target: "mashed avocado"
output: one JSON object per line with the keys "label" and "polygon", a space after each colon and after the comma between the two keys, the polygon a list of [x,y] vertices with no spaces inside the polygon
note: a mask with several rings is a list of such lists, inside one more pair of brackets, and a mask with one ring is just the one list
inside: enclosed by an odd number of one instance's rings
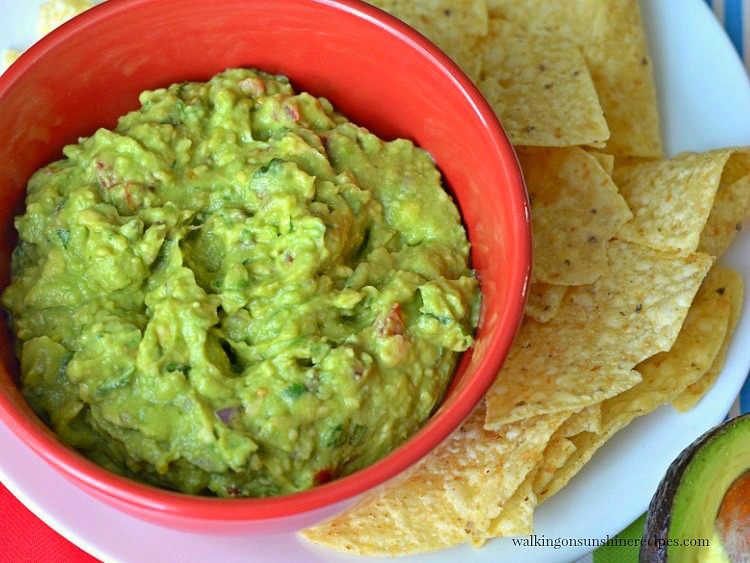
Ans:
{"label": "mashed avocado", "polygon": [[17,338],[24,396],[62,439],[100,464],[125,475],[183,492],[231,496],[270,496],[302,490],[370,464],[410,437],[431,414],[449,383],[457,354],[471,346],[479,302],[478,283],[467,265],[469,245],[457,211],[430,156],[407,140],[383,141],[336,112],[327,100],[294,91],[285,77],[233,68],[204,83],[184,83],[141,94],[141,108],[122,117],[113,131],[103,129],[64,150],[65,158],[38,171],[29,182],[25,213],[15,220],[20,239],[12,259],[12,282],[2,296]]}

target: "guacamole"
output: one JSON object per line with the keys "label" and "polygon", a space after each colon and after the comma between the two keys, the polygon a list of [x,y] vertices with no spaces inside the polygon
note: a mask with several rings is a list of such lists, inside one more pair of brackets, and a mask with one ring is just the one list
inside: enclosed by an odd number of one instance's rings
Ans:
{"label": "guacamole", "polygon": [[277,495],[303,490],[371,464],[413,434],[433,412],[449,384],[458,353],[471,347],[479,309],[478,283],[468,265],[469,244],[455,204],[441,186],[441,176],[430,156],[407,140],[384,141],[338,114],[326,99],[294,92],[287,78],[247,69],[230,69],[203,83],[188,82],[141,94],[141,108],[120,118],[115,130],[102,129],[63,150],[65,158],[41,169],[29,180],[25,213],[16,219],[19,241],[12,258],[12,283],[1,296],[16,336],[24,393],[31,405],[63,440],[103,466],[139,480],[188,493],[228,497]]}

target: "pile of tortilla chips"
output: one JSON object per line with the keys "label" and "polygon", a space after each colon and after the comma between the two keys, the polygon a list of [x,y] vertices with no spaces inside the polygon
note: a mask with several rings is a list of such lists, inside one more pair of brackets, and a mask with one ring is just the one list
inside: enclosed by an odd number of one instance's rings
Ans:
{"label": "pile of tortilla chips", "polygon": [[532,534],[534,508],[560,490],[612,435],[636,418],[670,402],[680,411],[693,407],[718,377],[740,309],[744,286],[738,273],[715,265],[750,212],[750,148],[733,148],[663,159],[652,70],[638,0],[372,0],[430,37],[462,66],[494,108],[516,148],[529,191],[534,233],[533,278],[525,318],[512,350],[485,401],[450,439],[405,474],[369,493],[345,513],[302,533],[307,539],[335,549],[365,555],[400,555],[441,549],[467,542],[479,547],[491,537]]}

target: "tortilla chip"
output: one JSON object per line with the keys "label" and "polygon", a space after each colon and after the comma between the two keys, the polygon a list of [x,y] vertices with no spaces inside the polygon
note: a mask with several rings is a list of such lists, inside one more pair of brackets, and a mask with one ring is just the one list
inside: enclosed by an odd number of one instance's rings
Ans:
{"label": "tortilla chip", "polygon": [[500,19],[491,19],[489,25],[489,33],[480,44],[481,75],[477,84],[495,111],[513,145],[539,146],[543,147],[583,145],[602,147],[609,137],[609,130],[589,72],[578,47],[569,41],[527,34],[514,24]]}
{"label": "tortilla chip", "polygon": [[546,323],[525,320],[500,373],[487,395],[487,428],[492,429],[509,422],[540,414],[579,409],[624,392],[640,381],[640,376],[631,368],[646,358],[671,347],[682,325],[693,298],[713,259],[700,253],[682,256],[620,241],[612,241],[608,250],[610,269],[592,285],[569,288],[557,315]]}
{"label": "tortilla chip", "polygon": [[670,350],[655,355],[640,363],[636,368],[643,378],[641,382],[625,392],[602,403],[602,428],[597,432],[586,431],[569,438],[576,450],[543,486],[535,489],[541,502],[560,490],[590,459],[598,448],[605,444],[615,433],[629,424],[634,418],[647,414],[674,399],[689,385],[699,379],[709,368],[719,352],[726,333],[730,315],[730,297],[721,289],[728,287],[727,270],[714,266],[707,275],[696,295],[679,334]]}
{"label": "tortilla chip", "polygon": [[487,0],[491,16],[505,18],[518,24],[531,32],[548,35],[553,38],[575,42],[580,47],[590,72],[611,133],[604,152],[619,155],[662,157],[662,150],[656,93],[652,72],[652,66],[638,0]]}
{"label": "tortilla chip", "polygon": [[307,539],[334,549],[364,555],[376,556],[409,554],[447,548],[473,539],[478,543],[488,536],[488,528],[540,459],[551,436],[570,413],[535,417],[505,426],[496,432],[483,430],[485,414],[483,405],[464,423],[460,430],[430,454],[405,476],[389,482],[363,497],[356,505],[330,520],[301,533]]}
{"label": "tortilla chip", "polygon": [[534,235],[532,281],[563,285],[580,285],[592,283],[605,272],[608,266],[607,251],[608,242],[632,216],[628,207],[611,178],[602,168],[596,158],[582,149],[581,148],[519,150],[518,155],[529,194]]}
{"label": "tortilla chip", "polygon": [[92,7],[95,3],[91,0],[67,0],[63,2],[62,0],[47,0],[39,6],[39,14],[37,24],[37,32],[40,38],[47,34],[70,19]]}
{"label": "tortilla chip", "polygon": [[601,152],[590,150],[586,151],[593,156],[599,163],[602,168],[609,176],[613,175],[615,164],[615,156]]}
{"label": "tortilla chip", "polygon": [[750,151],[740,150],[732,154],[724,169],[713,206],[700,237],[698,250],[716,256],[721,256],[729,246],[736,235],[740,232],[747,217],[750,213]]}
{"label": "tortilla chip", "polygon": [[533,487],[537,502],[540,503],[550,496],[550,484],[553,479],[559,479],[563,472],[572,468],[567,461],[572,459],[576,451],[576,447],[571,438],[584,433],[601,433],[601,403],[597,403],[569,416],[569,417],[553,435],[543,455],[542,461],[538,464],[534,478]]}
{"label": "tortilla chip", "polygon": [[628,156],[619,155],[615,156],[614,169],[612,173],[613,178],[616,174],[616,172],[619,168],[623,168],[629,166],[651,162],[659,161],[664,159],[651,157],[632,156]]}
{"label": "tortilla chip", "polygon": [[14,62],[19,58],[22,53],[20,51],[12,49],[3,49],[0,53],[0,73],[4,72]]}
{"label": "tortilla chip", "polygon": [[487,537],[477,537],[472,540],[473,547],[481,547],[487,539],[495,537],[506,537],[523,536],[532,534],[534,529],[534,520],[533,513],[537,503],[537,498],[533,491],[532,483],[534,475],[533,470],[504,505],[498,517],[492,521]]}
{"label": "tortilla chip", "polygon": [[742,277],[735,271],[724,268],[715,268],[716,271],[712,277],[714,287],[716,292],[721,294],[723,298],[728,298],[730,309],[727,328],[720,348],[710,367],[700,379],[691,385],[673,400],[672,404],[679,411],[684,412],[694,407],[713,385],[720,374],[726,358],[726,354],[733,334],[740,317],[743,299],[744,286]]}
{"label": "tortilla chip", "polygon": [[[642,393],[642,398],[638,403],[626,394],[621,400],[636,405],[640,416],[674,399],[687,387],[700,379],[709,370],[720,351],[729,327],[732,305],[727,288],[734,280],[735,273],[715,265],[709,272],[702,284],[688,313],[684,324],[673,346],[668,352],[664,352],[647,359],[635,368],[643,375],[643,383],[632,390],[631,395]],[[618,405],[619,401],[613,399],[613,404]],[[605,407],[612,409],[611,405]]]}
{"label": "tortilla chip", "polygon": [[538,503],[541,504],[553,496],[563,488],[576,475],[577,475],[598,449],[612,437],[617,430],[610,428],[604,433],[600,433],[585,432],[570,438],[575,448],[573,453],[558,470],[548,482],[545,486],[537,491],[537,495]]}
{"label": "tortilla chip", "polygon": [[472,80],[477,81],[480,75],[481,63],[476,54],[478,49],[478,38],[488,33],[488,16],[486,0],[411,0],[407,2],[400,0],[366,0],[372,4],[390,13],[416,29],[437,45],[461,67]]}
{"label": "tortilla chip", "polygon": [[366,0],[371,4],[389,12],[418,30],[437,31],[444,33],[450,33],[457,29],[464,29],[469,33],[476,35],[486,35],[488,31],[488,13],[487,0]]}
{"label": "tortilla chip", "polygon": [[563,423],[558,431],[559,435],[566,437],[570,437],[586,431],[591,432],[601,432],[601,403],[596,403],[570,415],[568,419]]}
{"label": "tortilla chip", "polygon": [[547,284],[543,283],[532,283],[529,290],[527,302],[525,308],[525,314],[538,322],[544,323],[550,320],[557,312],[565,294],[567,286]]}
{"label": "tortilla chip", "polygon": [[[504,537],[528,535],[533,533],[533,511],[538,503],[537,491],[543,490],[556,473],[574,453],[575,445],[567,438],[585,431],[598,431],[600,427],[600,404],[595,404],[569,416],[552,435],[539,461],[513,495],[505,504],[500,514],[491,524],[489,529],[490,537]],[[479,542],[473,542],[476,547]]]}
{"label": "tortilla chip", "polygon": [[558,430],[551,439],[537,467],[532,486],[532,490],[536,493],[544,490],[551,481],[553,477],[573,454],[576,448],[572,441],[567,437],[563,436]]}
{"label": "tortilla chip", "polygon": [[624,225],[617,238],[646,245],[657,249],[687,253],[693,252],[698,248],[700,237],[712,208],[724,167],[732,153],[728,148],[704,153],[683,153],[670,160],[649,162],[621,168],[615,170],[615,180],[634,215],[633,219]]}

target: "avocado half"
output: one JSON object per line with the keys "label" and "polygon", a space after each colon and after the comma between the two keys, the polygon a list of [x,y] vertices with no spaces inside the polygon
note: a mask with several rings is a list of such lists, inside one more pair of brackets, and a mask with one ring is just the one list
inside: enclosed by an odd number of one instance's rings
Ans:
{"label": "avocado half", "polygon": [[[669,467],[650,503],[642,538],[640,553],[640,563],[668,562],[673,563],[706,561],[707,556],[724,553],[723,561],[750,561],[750,551],[745,551],[750,528],[750,413],[729,420],[705,433],[684,450]],[[687,542],[695,544],[707,539],[715,545],[682,545]],[[719,551],[716,543],[724,544]],[[726,494],[731,489],[733,494]]]}

